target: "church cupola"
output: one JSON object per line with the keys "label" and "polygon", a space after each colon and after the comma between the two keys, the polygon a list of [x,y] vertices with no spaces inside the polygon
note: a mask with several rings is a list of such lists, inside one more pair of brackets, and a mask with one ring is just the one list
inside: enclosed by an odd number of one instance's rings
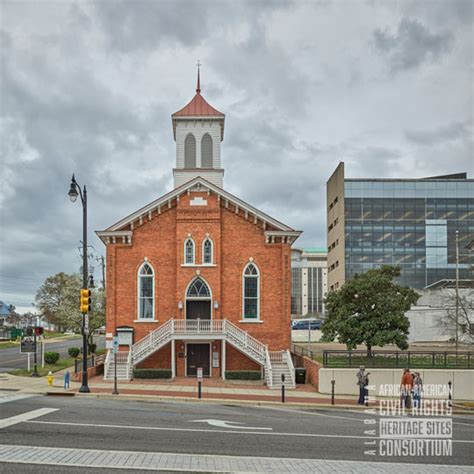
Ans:
{"label": "church cupola", "polygon": [[224,171],[221,167],[220,156],[220,146],[223,139],[225,115],[211,106],[201,95],[199,62],[198,71],[196,93],[193,99],[183,108],[172,115],[173,132],[176,143],[176,166],[173,170],[175,188],[198,176],[222,188]]}

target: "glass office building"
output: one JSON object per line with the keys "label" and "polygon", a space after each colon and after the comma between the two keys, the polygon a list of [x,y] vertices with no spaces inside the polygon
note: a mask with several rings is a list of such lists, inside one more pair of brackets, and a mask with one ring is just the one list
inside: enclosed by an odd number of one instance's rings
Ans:
{"label": "glass office building", "polygon": [[[459,260],[459,280],[471,280],[474,261],[474,254],[468,249],[474,238],[474,180],[467,179],[465,173],[424,179],[344,179],[339,184],[340,191],[337,201],[332,210],[338,210],[337,217],[332,216],[332,223],[340,220],[342,225],[335,245],[331,244],[336,260],[328,258],[330,286],[337,290],[343,280],[350,279],[353,275],[384,264],[397,265],[402,271],[400,282],[414,288],[426,288],[456,278],[456,232],[458,236]],[[337,273],[338,279],[331,280],[331,271]]]}
{"label": "glass office building", "polygon": [[322,317],[324,313],[324,301],[327,291],[327,250],[318,248],[300,249],[292,249],[291,266],[292,282],[291,305],[291,312],[292,318],[311,317]]}

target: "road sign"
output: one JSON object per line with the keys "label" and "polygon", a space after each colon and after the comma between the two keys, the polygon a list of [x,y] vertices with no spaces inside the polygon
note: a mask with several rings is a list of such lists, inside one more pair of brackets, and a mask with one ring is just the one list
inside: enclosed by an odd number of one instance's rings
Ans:
{"label": "road sign", "polygon": [[200,381],[204,380],[203,379],[203,368],[199,367],[198,369],[197,367],[197,379]]}
{"label": "road sign", "polygon": [[119,351],[119,343],[118,336],[114,336],[113,341],[113,353],[118,353]]}
{"label": "road sign", "polygon": [[29,337],[28,337],[21,339],[20,352],[23,353],[34,353],[35,351],[35,344],[33,339]]}

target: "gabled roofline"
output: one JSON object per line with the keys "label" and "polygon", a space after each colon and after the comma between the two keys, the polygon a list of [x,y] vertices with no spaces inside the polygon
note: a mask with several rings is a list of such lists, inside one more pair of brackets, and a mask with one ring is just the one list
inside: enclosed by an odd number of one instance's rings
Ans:
{"label": "gabled roofline", "polygon": [[227,200],[239,208],[255,216],[264,222],[271,225],[280,231],[289,232],[299,232],[275,219],[245,202],[228,192],[211,183],[202,177],[198,176],[179,187],[164,195],[114,224],[101,232],[112,232],[117,231],[139,219],[145,217],[155,209],[169,202],[182,194],[186,193],[188,189],[200,184],[210,191],[221,197],[222,199]]}

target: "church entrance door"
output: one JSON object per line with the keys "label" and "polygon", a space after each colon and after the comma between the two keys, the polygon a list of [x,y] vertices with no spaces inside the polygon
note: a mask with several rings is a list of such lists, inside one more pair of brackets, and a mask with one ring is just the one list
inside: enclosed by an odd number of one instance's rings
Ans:
{"label": "church entrance door", "polygon": [[188,300],[186,304],[186,319],[211,319],[211,301],[193,300]]}

